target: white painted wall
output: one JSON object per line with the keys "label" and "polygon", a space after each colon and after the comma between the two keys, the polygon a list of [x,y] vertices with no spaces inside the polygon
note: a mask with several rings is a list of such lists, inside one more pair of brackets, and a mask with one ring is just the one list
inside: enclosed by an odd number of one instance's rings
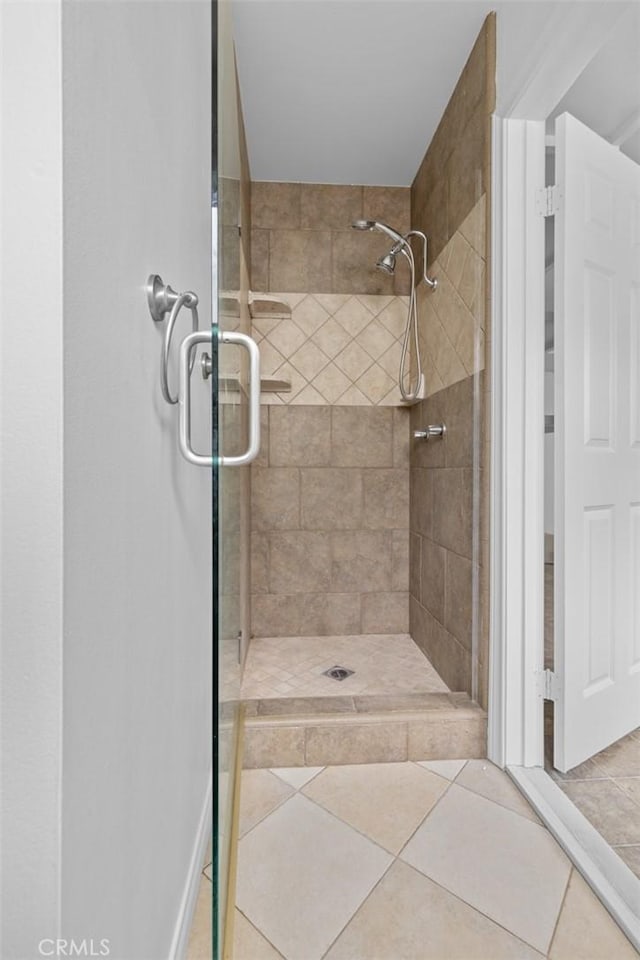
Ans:
{"label": "white painted wall", "polygon": [[56,2],[0,3],[0,82],[2,149],[0,320],[2,387],[0,578],[1,650],[0,688],[2,763],[1,895],[3,924],[0,957],[34,957],[33,943],[57,930],[61,764],[62,608],[62,228],[62,157],[60,8]]}
{"label": "white painted wall", "polygon": [[[4,682],[12,694],[6,703],[5,779],[13,785],[5,812],[4,894],[12,909],[6,915],[2,959],[36,956],[39,937],[110,938],[112,956],[131,959],[168,957],[176,933],[208,787],[211,745],[211,509],[209,472],[182,462],[177,449],[177,412],[162,402],[158,382],[160,333],[148,316],[142,288],[149,272],[159,272],[177,288],[194,288],[202,298],[201,327],[210,323],[210,8],[207,2],[118,3],[23,4],[4,14],[13,80],[24,74],[34,85],[12,83],[6,95],[16,100],[11,117],[22,138],[3,142],[19,177],[2,215],[14,252],[8,266],[14,277],[2,300],[8,311],[5,477]],[[209,388],[194,379],[194,400],[206,411]],[[20,280],[28,302],[18,311],[16,289]]]}

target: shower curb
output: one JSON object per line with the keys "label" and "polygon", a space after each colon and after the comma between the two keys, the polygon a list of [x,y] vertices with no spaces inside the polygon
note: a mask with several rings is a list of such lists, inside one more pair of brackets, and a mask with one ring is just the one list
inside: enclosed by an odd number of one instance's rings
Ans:
{"label": "shower curb", "polygon": [[366,709],[380,703],[381,698],[353,698],[360,705],[350,709],[344,701],[352,698],[320,698],[317,702],[306,701],[306,710],[296,710],[296,700],[245,701],[246,715],[243,767],[247,769],[278,767],[294,767],[448,759],[486,758],[487,714],[464,694],[441,694],[423,696],[421,709],[405,709],[391,704],[391,709]]}

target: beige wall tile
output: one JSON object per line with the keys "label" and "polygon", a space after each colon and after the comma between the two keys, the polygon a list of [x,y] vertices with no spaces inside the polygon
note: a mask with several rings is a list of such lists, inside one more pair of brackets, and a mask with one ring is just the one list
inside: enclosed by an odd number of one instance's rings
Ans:
{"label": "beige wall tile", "polygon": [[348,346],[341,351],[335,358],[335,363],[344,374],[348,377],[351,382],[357,381],[361,375],[373,365],[373,361],[370,355],[355,341],[351,341]]}
{"label": "beige wall tile", "polygon": [[471,211],[461,224],[459,228],[461,232],[476,252],[484,259],[486,259],[486,197],[484,194],[474,206]]}
{"label": "beige wall tile", "polygon": [[[421,539],[421,586],[420,593],[422,605],[440,622],[444,624],[445,604],[445,578],[446,550],[426,537]],[[455,603],[455,596],[452,601]]]}
{"label": "beige wall tile", "polygon": [[[381,355],[378,360],[379,365],[388,373],[395,383],[398,379],[402,350],[402,344],[398,341],[394,341],[386,352]],[[401,399],[399,393],[396,404],[401,404]]]}
{"label": "beige wall tile", "polygon": [[269,578],[270,590],[276,594],[288,594],[321,592],[329,590],[331,578],[331,548],[329,534],[318,532],[297,531],[284,533],[273,533],[270,538],[270,563]]}
{"label": "beige wall tile", "polygon": [[448,244],[449,250],[446,273],[452,285],[458,290],[471,247],[468,242],[458,229],[453,235]]}
{"label": "beige wall tile", "polygon": [[325,399],[327,403],[332,404],[338,400],[351,386],[351,382],[347,376],[331,361],[313,380],[313,386]]}
{"label": "beige wall tile", "polygon": [[254,594],[252,598],[252,630],[256,637],[263,637],[296,636],[301,634],[303,619],[303,595],[299,594]]}
{"label": "beige wall tile", "polygon": [[472,308],[477,296],[484,294],[484,281],[485,267],[484,260],[470,247],[457,288],[459,295],[470,310]]}
{"label": "beige wall tile", "polygon": [[267,378],[272,377],[275,373],[285,362],[283,354],[267,339],[262,339],[260,345],[261,378]]}
{"label": "beige wall tile", "polygon": [[409,533],[408,529],[393,530],[392,549],[392,578],[391,585],[393,590],[405,592],[409,590]]}
{"label": "beige wall tile", "polygon": [[334,315],[346,301],[350,298],[350,294],[340,294],[314,293],[315,298],[327,311],[330,315]]}
{"label": "beige wall tile", "polygon": [[306,764],[311,765],[319,765],[351,763],[374,763],[403,761],[407,759],[407,727],[404,722],[386,723],[371,723],[347,724],[308,727],[306,733]]}
{"label": "beige wall tile", "polygon": [[405,234],[410,228],[410,188],[406,187],[366,186],[363,189],[363,217],[384,222],[391,226],[399,232]]}
{"label": "beige wall tile", "polygon": [[[296,229],[300,227],[300,184],[296,183],[253,181],[251,195],[251,204],[252,226],[255,228],[271,230]],[[286,289],[285,285],[280,289]]]}
{"label": "beige wall tile", "polygon": [[409,565],[409,587],[410,595],[418,600],[418,602],[422,602],[421,585],[421,565],[422,537],[411,531],[409,535],[409,550],[410,554]]}
{"label": "beige wall tile", "polygon": [[394,282],[394,278],[375,268],[376,261],[388,252],[390,246],[389,239],[379,233],[351,231],[333,231],[331,242],[332,268],[332,292],[337,293],[349,292],[380,295],[384,294],[403,293],[408,291],[408,279],[403,272],[399,288]]}
{"label": "beige wall tile", "polygon": [[449,236],[452,236],[486,190],[484,167],[485,138],[487,131],[487,117],[483,105],[479,104],[465,129],[465,136],[460,139],[447,162],[446,171],[448,186],[447,211]]}
{"label": "beige wall tile", "polygon": [[417,645],[426,655],[451,691],[464,691],[471,695],[471,654],[444,627],[436,618],[411,595],[409,602],[410,626],[410,633]]}
{"label": "beige wall tile", "polygon": [[364,593],[362,599],[362,629],[364,633],[406,633],[409,629],[409,594],[402,592],[386,593],[382,592]]}
{"label": "beige wall tile", "polygon": [[301,471],[302,484],[301,502],[302,506],[301,519],[303,528],[311,530],[348,530],[359,529],[363,523],[363,485],[362,472],[357,469],[335,468],[306,468]]}
{"label": "beige wall tile", "polygon": [[386,294],[382,295],[373,295],[358,293],[357,298],[371,313],[374,317],[380,315],[385,308],[395,299],[390,295]]}
{"label": "beige wall tile", "polygon": [[378,319],[383,326],[396,338],[402,338],[406,326],[407,318],[407,306],[401,299],[395,298],[378,314]]}
{"label": "beige wall tile", "polygon": [[308,381],[312,381],[327,365],[330,361],[328,356],[317,346],[310,340],[308,340],[292,354],[290,361],[293,365]]}
{"label": "beige wall tile", "polygon": [[393,465],[396,467],[408,468],[410,463],[410,433],[411,425],[409,408],[394,408],[393,415]]}
{"label": "beige wall tile", "polygon": [[265,230],[254,229],[251,232],[251,277],[250,281],[252,290],[265,291],[268,289],[269,281],[269,232]]}
{"label": "beige wall tile", "polygon": [[338,322],[352,338],[357,337],[361,332],[371,321],[373,314],[365,304],[361,298],[355,297],[348,297],[335,314],[335,318]]}
{"label": "beige wall tile", "polygon": [[409,480],[408,471],[402,468],[388,469],[369,468],[363,472],[364,508],[364,524],[367,528],[374,529],[382,528],[391,529],[401,528],[408,529],[409,521]]}
{"label": "beige wall tile", "polygon": [[471,561],[450,551],[446,551],[446,581],[444,617],[444,625],[448,631],[454,635],[461,644],[471,651],[472,643],[473,603],[473,565]]}
{"label": "beige wall tile", "polygon": [[350,336],[340,324],[331,316],[326,322],[312,333],[312,341],[328,356],[332,359],[342,352],[351,341]]}
{"label": "beige wall tile", "polygon": [[383,399],[394,387],[394,380],[385,370],[375,362],[366,372],[359,377],[355,384],[369,399],[373,405],[380,403]]}
{"label": "beige wall tile", "polygon": [[[274,371],[273,377],[278,380],[281,380],[289,384],[290,388],[287,392],[277,395],[288,403],[296,402],[297,404],[302,402],[299,398],[299,396],[308,384],[304,377],[287,361]],[[276,396],[274,394],[266,394],[266,397]]]}
{"label": "beige wall tile", "polygon": [[327,231],[296,230],[273,230],[270,234],[269,257],[269,289],[278,290],[331,292],[331,237]]}
{"label": "beige wall tile", "polygon": [[307,384],[300,392],[299,394],[296,394],[290,402],[294,405],[312,405],[321,406],[326,403],[326,399],[312,384]]}
{"label": "beige wall tile", "polygon": [[290,530],[300,528],[300,474],[297,468],[253,467],[251,474],[251,508],[252,526],[254,530]]}
{"label": "beige wall tile", "polygon": [[269,407],[261,404],[260,411],[260,451],[253,465],[257,467],[261,467],[268,466],[269,462]]}
{"label": "beige wall tile", "polygon": [[301,227],[309,229],[351,230],[352,221],[362,218],[362,198],[363,188],[359,186],[316,184],[301,184]]}
{"label": "beige wall tile", "polygon": [[268,582],[269,560],[268,547],[269,549],[268,536],[264,534],[254,530],[251,535],[251,590],[252,594],[263,594],[268,593],[269,586]]}
{"label": "beige wall tile", "polygon": [[390,590],[392,578],[392,542],[393,534],[389,531],[373,531],[358,530],[346,532],[335,532],[331,534],[332,559],[331,564],[331,591],[369,592]]}
{"label": "beige wall tile", "polygon": [[352,385],[340,396],[336,402],[337,406],[362,406],[366,407],[370,405],[369,399],[354,385]]}
{"label": "beige wall tile", "polygon": [[306,339],[305,335],[301,329],[290,319],[283,319],[268,335],[268,340],[279,352],[284,359],[290,358],[292,354],[304,344]]}
{"label": "beige wall tile", "polygon": [[433,471],[433,539],[447,548],[471,559],[472,553],[473,511],[473,476],[471,470],[454,468],[447,468]]}
{"label": "beige wall tile", "polygon": [[378,360],[394,343],[394,337],[385,326],[376,319],[374,317],[357,337],[356,341],[374,360]]}
{"label": "beige wall tile", "polygon": [[345,408],[332,408],[332,435],[331,458],[333,464],[338,466],[389,467],[393,466],[393,410],[368,408],[365,410]]}
{"label": "beige wall tile", "polygon": [[422,468],[417,468],[412,466],[410,470],[410,527],[412,531],[428,537],[432,537],[433,525],[433,471]]}
{"label": "beige wall tile", "polygon": [[270,460],[271,465],[292,466],[304,466],[325,465],[330,462],[331,450],[331,421],[332,411],[329,406],[321,407],[275,408],[270,411],[270,436],[269,440]]}
{"label": "beige wall tile", "polygon": [[303,634],[323,636],[359,634],[361,631],[361,593],[327,593],[310,595],[304,598]]}
{"label": "beige wall tile", "polygon": [[307,337],[312,337],[322,326],[329,319],[329,313],[318,301],[315,297],[309,295],[304,297],[292,310],[292,319],[301,329]]}

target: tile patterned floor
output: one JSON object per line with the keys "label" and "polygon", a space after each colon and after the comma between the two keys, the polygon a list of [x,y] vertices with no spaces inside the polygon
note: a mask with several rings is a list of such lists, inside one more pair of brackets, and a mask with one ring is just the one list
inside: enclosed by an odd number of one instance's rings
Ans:
{"label": "tile patterned floor", "polygon": [[631,960],[638,955],[506,775],[485,760],[363,765],[289,770],[252,770],[243,772],[234,960],[509,960]]}
{"label": "tile patterned floor", "polygon": [[636,875],[640,878],[640,728],[565,774],[552,767],[552,742],[546,737],[546,768],[549,773],[578,808]]}
{"label": "tile patterned floor", "polygon": [[[257,638],[252,641],[247,658],[242,686],[242,699],[258,699],[373,694],[392,694],[422,692],[448,692],[447,686],[409,635],[369,635],[322,637]],[[356,672],[342,682],[323,676],[324,671],[338,664]]]}

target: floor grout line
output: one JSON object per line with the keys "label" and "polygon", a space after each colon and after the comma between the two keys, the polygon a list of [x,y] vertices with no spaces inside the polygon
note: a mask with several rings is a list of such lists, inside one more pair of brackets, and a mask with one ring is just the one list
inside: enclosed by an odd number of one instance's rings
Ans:
{"label": "floor grout line", "polygon": [[[235,904],[235,908],[251,927],[269,944],[282,960],[288,960],[259,927]],[[238,958],[238,960],[244,960],[244,958]]]}
{"label": "floor grout line", "polygon": [[548,945],[546,953],[550,955],[557,932],[561,916],[563,911],[567,896],[570,883],[575,870],[575,869],[572,865],[571,867],[561,902],[554,926],[551,938]]}

